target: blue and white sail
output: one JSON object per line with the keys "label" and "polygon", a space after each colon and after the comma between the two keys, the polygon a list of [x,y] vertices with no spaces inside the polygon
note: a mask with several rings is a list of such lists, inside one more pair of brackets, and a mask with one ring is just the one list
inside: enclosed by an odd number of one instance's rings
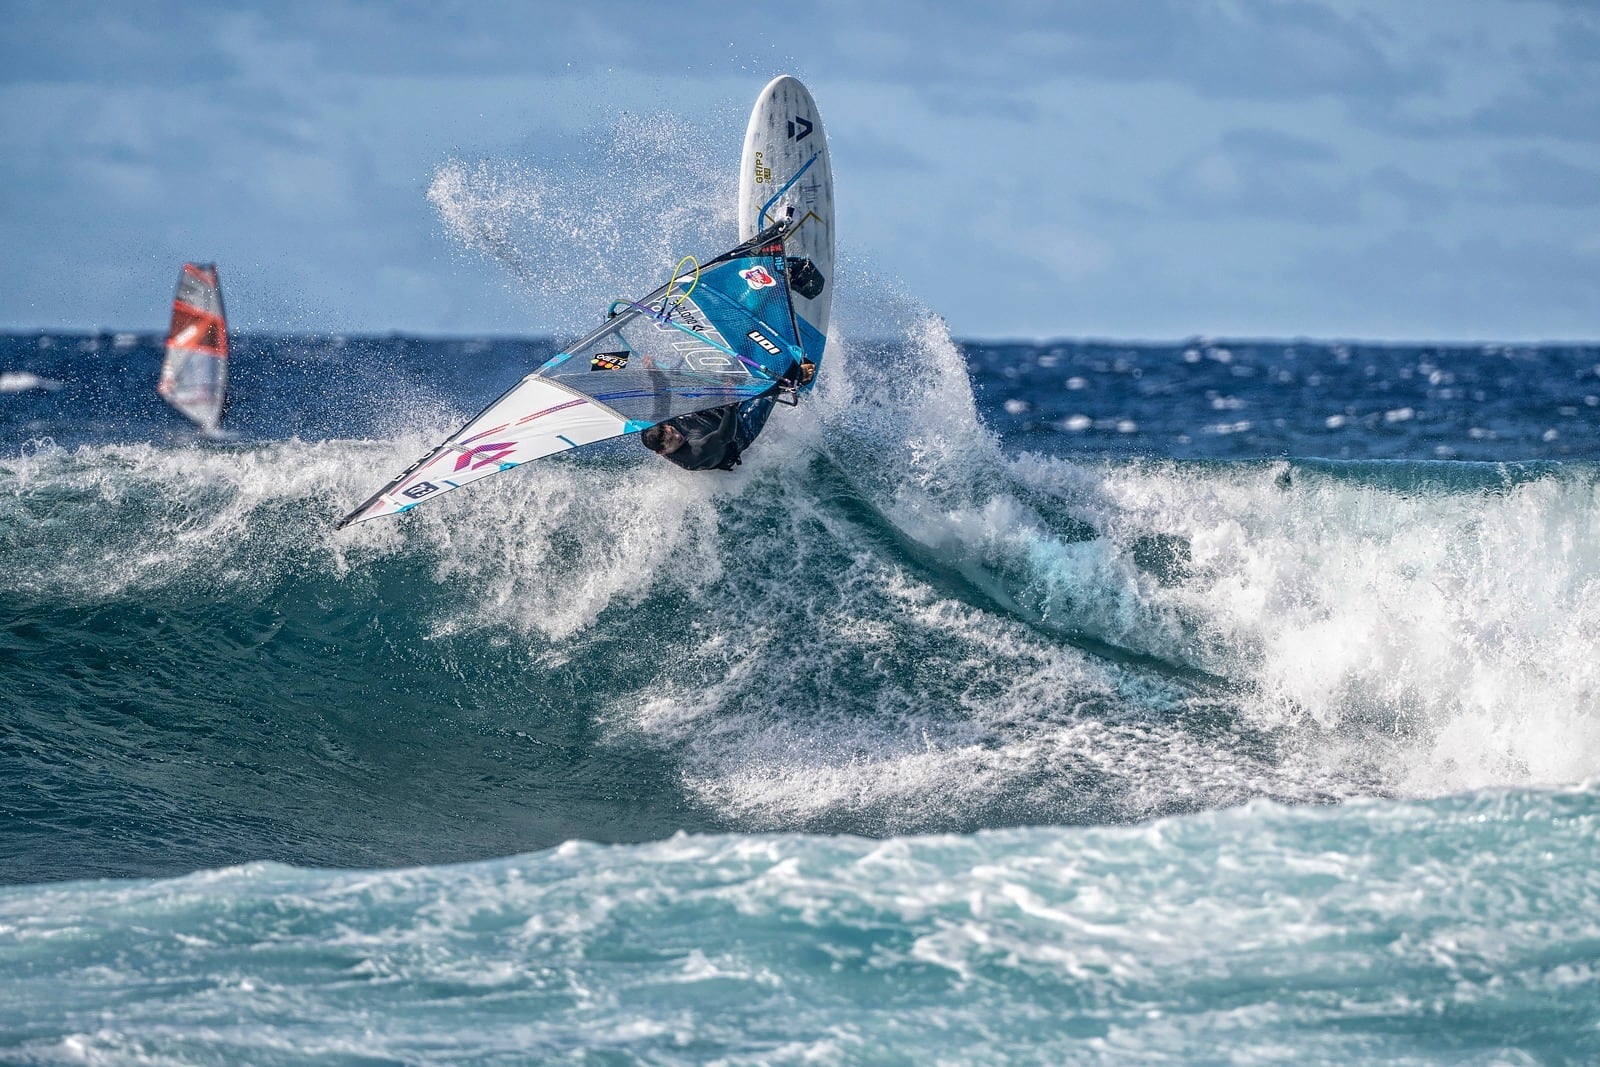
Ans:
{"label": "blue and white sail", "polygon": [[408,510],[469,483],[538,458],[642,430],[678,415],[743,402],[785,385],[798,361],[820,359],[824,337],[795,315],[790,288],[790,264],[783,245],[786,225],[781,223],[709,262],[685,271],[686,257],[670,282],[640,300],[613,302],[606,322],[521,381],[424,457],[340,521],[339,527]]}

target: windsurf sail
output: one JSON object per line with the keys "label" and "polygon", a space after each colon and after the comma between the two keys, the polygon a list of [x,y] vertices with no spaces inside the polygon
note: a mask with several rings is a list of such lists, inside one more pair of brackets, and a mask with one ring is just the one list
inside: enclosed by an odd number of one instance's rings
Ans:
{"label": "windsurf sail", "polygon": [[216,264],[184,263],[179,276],[158,391],[167,402],[207,432],[218,431],[225,411],[228,379],[228,335]]}
{"label": "windsurf sail", "polygon": [[668,283],[641,299],[613,301],[606,322],[519,382],[468,423],[340,521],[339,527],[402,512],[474,481],[528,461],[638,431],[680,415],[746,401],[783,386],[796,362],[820,359],[824,337],[794,315],[784,243],[786,220],[701,266],[687,256]]}

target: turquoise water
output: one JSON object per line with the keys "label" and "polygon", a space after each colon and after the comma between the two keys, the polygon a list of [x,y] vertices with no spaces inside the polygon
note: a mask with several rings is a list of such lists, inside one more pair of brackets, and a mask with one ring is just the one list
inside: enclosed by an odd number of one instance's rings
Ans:
{"label": "turquoise water", "polygon": [[883,840],[791,834],[684,836],[632,847],[571,843],[531,855],[452,866],[340,873],[260,863],[173,879],[78,883],[0,890],[0,964],[13,983],[0,1009],[5,1054],[22,1062],[259,1063],[577,1062],[1136,1063],[1560,1063],[1600,1057],[1596,842],[1600,793],[1584,790],[1484,792],[1429,801],[1358,801],[1334,808],[1287,808],[1270,802],[1123,827],[1025,829]]}

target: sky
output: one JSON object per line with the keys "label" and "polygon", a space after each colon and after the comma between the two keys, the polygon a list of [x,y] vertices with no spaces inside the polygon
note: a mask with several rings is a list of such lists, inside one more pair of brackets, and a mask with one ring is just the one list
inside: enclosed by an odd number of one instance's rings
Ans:
{"label": "sky", "polygon": [[[750,105],[771,76],[793,73],[811,89],[828,131],[838,203],[839,293],[895,292],[942,316],[958,338],[1166,340],[1193,337],[1539,341],[1600,340],[1600,3],[1593,0],[1146,0],[824,1],[801,8],[749,3],[237,2],[112,3],[4,0],[0,49],[0,330],[162,330],[181,261],[217,261],[236,331],[473,336],[559,334],[617,293],[587,291],[629,276],[650,289],[680,251],[711,255],[735,239],[731,197]],[[872,301],[856,301],[857,331]]]}

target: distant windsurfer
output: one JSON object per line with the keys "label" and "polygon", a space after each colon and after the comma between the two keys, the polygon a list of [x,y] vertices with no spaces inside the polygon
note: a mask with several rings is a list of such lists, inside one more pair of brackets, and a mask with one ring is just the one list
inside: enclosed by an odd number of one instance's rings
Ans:
{"label": "distant windsurfer", "polygon": [[[784,385],[779,385],[758,397],[742,403],[691,413],[667,420],[643,431],[639,437],[645,447],[687,470],[732,470],[762,430]],[[796,385],[808,385],[815,373],[815,363],[807,360],[792,366],[791,382]]]}

